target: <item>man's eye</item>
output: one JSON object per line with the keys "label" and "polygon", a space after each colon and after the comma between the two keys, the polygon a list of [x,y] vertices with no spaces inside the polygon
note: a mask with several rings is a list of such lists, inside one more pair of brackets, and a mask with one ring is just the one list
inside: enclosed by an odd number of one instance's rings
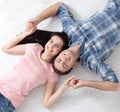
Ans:
{"label": "man's eye", "polygon": [[61,59],[58,59],[57,62],[60,63],[61,61]]}

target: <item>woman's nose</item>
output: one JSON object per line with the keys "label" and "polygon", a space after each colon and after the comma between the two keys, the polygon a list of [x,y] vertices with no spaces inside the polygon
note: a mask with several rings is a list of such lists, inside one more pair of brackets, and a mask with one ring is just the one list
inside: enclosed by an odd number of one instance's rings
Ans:
{"label": "woman's nose", "polygon": [[54,45],[51,45],[50,48],[53,49],[54,49]]}

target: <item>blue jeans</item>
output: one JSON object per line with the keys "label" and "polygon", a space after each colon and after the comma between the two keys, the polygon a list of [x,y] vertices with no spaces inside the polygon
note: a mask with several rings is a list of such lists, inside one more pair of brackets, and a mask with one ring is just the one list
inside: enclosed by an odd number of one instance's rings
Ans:
{"label": "blue jeans", "polygon": [[12,112],[16,109],[15,108],[9,100],[0,93],[0,112]]}

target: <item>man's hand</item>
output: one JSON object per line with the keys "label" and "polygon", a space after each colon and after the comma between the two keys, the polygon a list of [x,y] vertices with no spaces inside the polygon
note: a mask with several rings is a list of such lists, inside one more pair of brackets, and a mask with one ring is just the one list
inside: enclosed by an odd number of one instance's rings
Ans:
{"label": "man's hand", "polygon": [[26,24],[26,28],[25,29],[20,35],[25,37],[35,32],[36,28],[36,26],[32,25],[33,24],[29,22]]}
{"label": "man's hand", "polygon": [[75,78],[72,80],[70,80],[69,85],[70,86],[74,88],[75,89],[80,88],[78,87],[83,87],[84,85],[84,80],[76,79]]}
{"label": "man's hand", "polygon": [[28,21],[26,25],[26,30],[34,29],[33,30],[33,32],[35,32],[37,28],[37,25],[38,23],[36,18],[35,18],[28,20]]}

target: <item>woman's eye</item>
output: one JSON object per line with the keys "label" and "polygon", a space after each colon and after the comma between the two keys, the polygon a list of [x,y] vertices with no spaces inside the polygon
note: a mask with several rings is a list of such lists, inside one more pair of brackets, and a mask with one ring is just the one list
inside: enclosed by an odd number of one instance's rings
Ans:
{"label": "woman's eye", "polygon": [[53,40],[50,40],[50,43],[53,43]]}
{"label": "woman's eye", "polygon": [[54,45],[58,48],[59,48],[59,45]]}

